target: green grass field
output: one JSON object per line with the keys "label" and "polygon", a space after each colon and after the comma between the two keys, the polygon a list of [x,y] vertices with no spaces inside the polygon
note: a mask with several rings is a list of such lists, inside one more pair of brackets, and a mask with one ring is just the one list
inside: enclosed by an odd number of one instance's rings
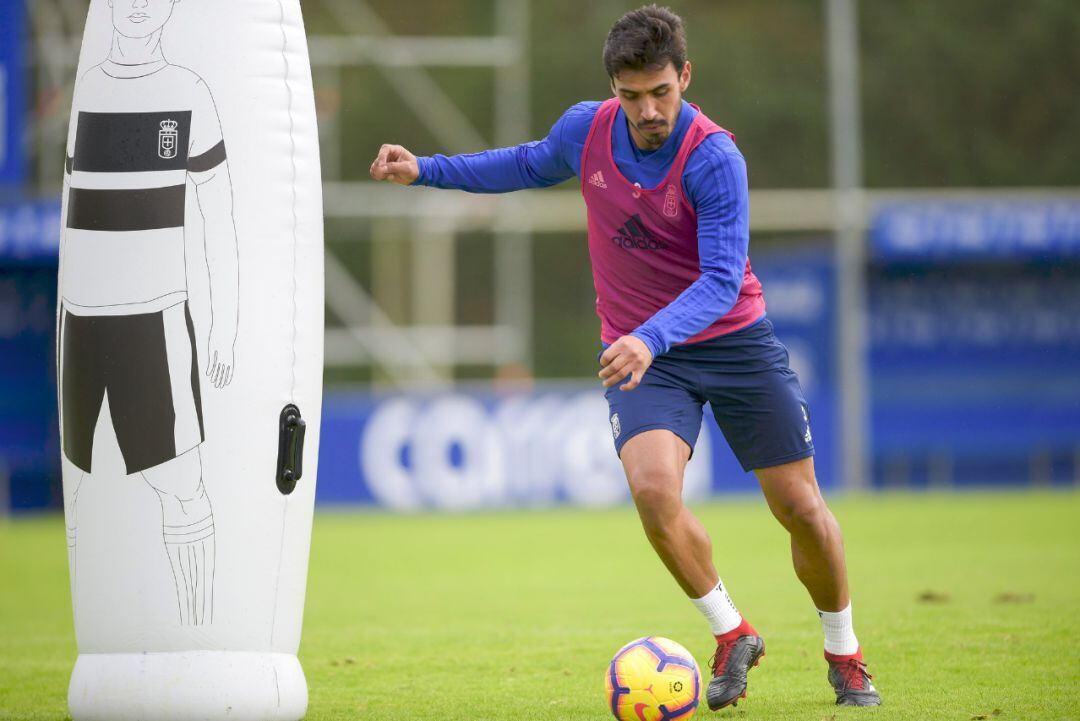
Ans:
{"label": "green grass field", "polygon": [[[625,642],[647,633],[669,636],[690,648],[704,667],[712,648],[708,630],[653,556],[630,508],[594,512],[567,510],[450,516],[323,513],[316,516],[304,637],[300,653],[310,688],[309,719],[558,720],[607,718],[601,679],[610,656]],[[885,702],[880,709],[838,709],[826,680],[819,626],[811,604],[790,569],[786,537],[757,498],[716,502],[696,508],[712,533],[720,572],[741,609],[767,639],[767,657],[750,675],[750,697],[716,718],[826,720],[867,716],[877,719],[1080,719],[1080,492],[892,495],[837,499],[831,503],[844,529],[853,587],[856,629]],[[63,523],[59,516],[0,523],[0,719],[66,720],[66,686],[76,652],[69,608]]]}

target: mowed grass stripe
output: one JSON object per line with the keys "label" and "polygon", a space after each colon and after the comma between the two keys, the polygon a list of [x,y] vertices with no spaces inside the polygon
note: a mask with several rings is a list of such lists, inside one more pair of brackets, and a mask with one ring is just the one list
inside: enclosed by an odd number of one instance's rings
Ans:
{"label": "mowed grass stripe", "polygon": [[[712,649],[708,630],[651,552],[631,508],[601,511],[563,510],[510,513],[395,516],[372,513],[326,512],[316,517],[301,659],[309,679],[311,719],[605,719],[601,677],[610,655],[629,639],[648,634],[668,635],[691,649],[704,669]],[[837,709],[832,703],[814,608],[790,568],[787,539],[759,498],[737,498],[696,507],[713,538],[715,558],[736,602],[766,638],[767,656],[751,674],[750,698],[719,718],[836,719],[870,715],[875,719],[1080,719],[1080,618],[1080,493],[1065,492],[885,495],[838,498],[831,504],[844,529],[855,604],[855,626],[886,704],[878,710]],[[75,653],[67,586],[64,532],[59,516],[0,524],[0,719],[66,719],[65,688]]]}

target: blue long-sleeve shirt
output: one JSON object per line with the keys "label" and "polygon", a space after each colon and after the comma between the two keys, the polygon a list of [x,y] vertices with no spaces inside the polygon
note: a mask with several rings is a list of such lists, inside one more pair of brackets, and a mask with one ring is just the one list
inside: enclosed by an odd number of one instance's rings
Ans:
{"label": "blue long-sleeve shirt", "polygon": [[[739,295],[747,260],[749,237],[749,203],[745,160],[731,139],[725,133],[715,133],[707,137],[688,158],[683,174],[683,187],[697,217],[700,277],[673,301],[632,332],[647,345],[655,357],[696,334],[730,311]],[[418,157],[419,176],[415,184],[480,193],[497,193],[554,185],[579,175],[582,151],[600,102],[583,102],[569,108],[553,126],[546,138],[521,145],[456,156]],[[620,108],[611,139],[614,159],[623,176],[647,189],[660,185],[675,159],[686,132],[698,111],[684,101],[674,130],[662,147],[652,151],[639,149],[633,141],[624,115]]]}

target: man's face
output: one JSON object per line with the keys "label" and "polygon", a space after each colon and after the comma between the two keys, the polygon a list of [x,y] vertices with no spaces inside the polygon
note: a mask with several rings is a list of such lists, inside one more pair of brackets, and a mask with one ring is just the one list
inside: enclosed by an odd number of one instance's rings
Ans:
{"label": "man's face", "polygon": [[131,38],[140,38],[147,37],[163,27],[170,17],[176,0],[108,0],[112,11],[112,19],[114,28],[123,36]]}
{"label": "man's face", "polygon": [[612,89],[629,121],[632,135],[636,144],[643,149],[655,149],[661,147],[674,129],[681,105],[682,94],[690,84],[690,62],[685,63],[681,72],[677,72],[673,63],[669,62],[663,69],[623,70],[612,81]]}

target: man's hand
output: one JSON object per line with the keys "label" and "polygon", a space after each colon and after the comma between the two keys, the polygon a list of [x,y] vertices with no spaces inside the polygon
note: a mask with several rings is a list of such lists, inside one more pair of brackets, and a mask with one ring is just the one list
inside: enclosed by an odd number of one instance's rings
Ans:
{"label": "man's hand", "polygon": [[632,390],[638,386],[653,359],[651,352],[643,341],[635,336],[627,335],[621,337],[604,351],[600,359],[602,369],[599,374],[605,388],[611,387],[630,375],[630,380],[619,388],[623,391]]}
{"label": "man's hand", "polygon": [[411,185],[419,176],[418,164],[415,156],[402,146],[385,144],[380,147],[379,153],[370,168],[370,176],[377,181],[387,181],[402,185]]}

